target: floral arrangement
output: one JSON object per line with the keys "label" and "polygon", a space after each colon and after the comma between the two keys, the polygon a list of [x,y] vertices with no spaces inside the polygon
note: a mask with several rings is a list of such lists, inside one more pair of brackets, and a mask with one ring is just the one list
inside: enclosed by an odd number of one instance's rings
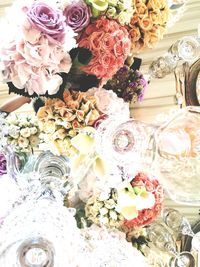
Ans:
{"label": "floral arrangement", "polygon": [[70,140],[74,137],[79,133],[79,129],[88,126],[92,126],[95,121],[101,114],[96,105],[96,99],[91,96],[87,96],[86,93],[81,92],[69,91],[64,92],[63,100],[57,99],[48,99],[45,101],[45,105],[38,110],[37,115],[39,121],[39,125],[41,132],[41,137],[48,146],[52,152],[58,155],[64,154],[65,155],[75,154],[78,151],[72,145]]}
{"label": "floral arrangement", "polygon": [[91,7],[92,15],[95,18],[104,15],[110,19],[118,20],[116,21],[123,25],[130,23],[130,21],[134,11],[133,3],[132,1],[124,0],[107,0],[101,1],[87,0],[86,3]]}
{"label": "floral arrangement", "polygon": [[131,49],[133,53],[142,51],[146,48],[152,48],[156,43],[162,39],[164,34],[166,31],[166,27],[168,19],[169,19],[170,11],[167,0],[153,1],[155,0],[144,0],[146,1],[138,0],[133,0],[133,2],[135,9],[134,13],[128,26],[129,35],[131,39],[131,43],[132,45]]}
{"label": "floral arrangement", "polygon": [[34,148],[38,146],[39,142],[39,133],[40,133],[38,125],[37,119],[35,116],[23,114],[23,113],[19,114],[11,113],[6,119],[5,133],[4,134],[7,141],[7,144],[12,146],[16,152],[31,152]]}
{"label": "floral arrangement", "polygon": [[131,229],[137,228],[143,226],[152,222],[160,213],[162,205],[163,197],[163,190],[160,184],[156,179],[151,180],[147,175],[142,173],[138,173],[131,182],[123,182],[116,188],[112,188],[109,193],[102,192],[93,195],[86,201],[85,210],[85,214],[87,219],[98,225],[106,225],[107,227],[111,227],[118,228],[126,232],[130,232]]}
{"label": "floral arrangement", "polygon": [[[113,78],[117,71],[124,66],[126,60],[132,58],[133,54],[147,47],[151,47],[163,37],[168,19],[169,11],[167,0],[158,1],[126,0],[103,0],[99,1],[89,0],[63,1],[48,1],[32,0],[28,3],[23,1],[16,2],[11,9],[7,19],[6,24],[1,27],[5,30],[1,33],[2,39],[0,49],[0,65],[2,80],[8,84],[10,92],[32,97],[43,96],[62,99],[63,92],[66,88],[69,89],[86,91],[93,86],[101,88],[108,80]],[[135,90],[139,100],[141,100],[138,85]],[[13,24],[13,14],[17,14],[18,19]],[[5,37],[7,31],[13,33],[7,38]],[[134,100],[138,99],[135,95]]]}
{"label": "floral arrangement", "polygon": [[118,97],[122,98],[126,102],[131,102],[131,101],[135,102],[142,101],[144,96],[145,91],[147,87],[147,82],[142,74],[142,73],[137,70],[132,70],[129,66],[125,65],[120,69],[119,69],[115,75],[104,85],[104,89],[111,90],[116,93]]}
{"label": "floral arrangement", "polygon": [[[55,8],[45,3],[38,1],[31,1],[33,2],[23,4],[18,11],[17,16],[21,16],[20,20],[21,21],[14,26],[12,20],[11,25],[15,30],[17,35],[13,35],[11,40],[3,40],[1,48],[1,67],[4,81],[11,82],[16,88],[26,92],[30,96],[35,94],[40,95],[47,93],[50,95],[57,93],[63,81],[60,73],[68,73],[72,64],[69,51],[76,46],[76,43],[74,31],[66,24],[64,15],[61,10]],[[13,9],[17,9],[15,5],[14,5]]]}
{"label": "floral arrangement", "polygon": [[89,25],[84,31],[79,42],[79,47],[83,47],[87,48],[91,51],[93,55],[92,59],[88,65],[83,68],[86,73],[95,75],[98,79],[106,80],[112,77],[116,72],[119,68],[123,66],[124,62],[129,54],[131,45],[129,37],[127,30],[115,21],[114,20],[110,20],[104,17],[101,17]]}
{"label": "floral arrangement", "polygon": [[[149,199],[146,203],[147,205],[137,211],[136,210],[136,214],[135,218],[130,218],[127,217],[124,223],[124,226],[130,229],[136,227],[138,227],[149,224],[160,214],[162,207],[162,203],[164,198],[164,194],[163,189],[158,180],[154,179],[151,180],[147,175],[143,173],[139,173],[131,182],[132,189],[137,188],[139,189],[141,195],[143,192],[149,196],[148,199]],[[150,205],[150,201],[152,201],[151,203]],[[147,200],[146,196],[145,197]]]}
{"label": "floral arrangement", "polygon": [[7,164],[6,159],[4,155],[5,154],[0,153],[0,176],[1,176],[7,173]]}

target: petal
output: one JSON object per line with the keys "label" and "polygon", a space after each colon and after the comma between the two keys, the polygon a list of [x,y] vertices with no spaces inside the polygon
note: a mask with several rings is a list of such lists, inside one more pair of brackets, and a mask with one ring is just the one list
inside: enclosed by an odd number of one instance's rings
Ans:
{"label": "petal", "polygon": [[138,212],[135,206],[125,206],[127,207],[123,207],[120,212],[124,217],[126,220],[131,220],[135,218],[137,218],[138,214]]}
{"label": "petal", "polygon": [[105,161],[99,157],[97,157],[93,165],[93,170],[97,177],[103,177],[107,174],[108,170],[107,172],[107,167]]}
{"label": "petal", "polygon": [[77,169],[79,169],[79,168],[83,161],[84,163],[86,156],[81,154],[76,157],[72,159],[71,164],[71,169],[72,177],[76,172],[77,174]]}
{"label": "petal", "polygon": [[72,137],[71,144],[82,154],[87,154],[91,152],[94,147],[94,138],[93,138],[88,135],[83,133],[79,133],[78,135],[73,138]]}

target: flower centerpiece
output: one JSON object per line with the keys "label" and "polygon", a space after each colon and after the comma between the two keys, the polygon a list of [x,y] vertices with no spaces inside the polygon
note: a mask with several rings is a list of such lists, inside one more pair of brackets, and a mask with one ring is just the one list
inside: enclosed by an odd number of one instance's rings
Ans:
{"label": "flower centerpiece", "polygon": [[11,145],[17,153],[18,152],[31,152],[34,148],[38,146],[39,142],[39,133],[40,133],[38,124],[37,119],[35,116],[23,114],[24,113],[18,114],[12,113],[5,119],[5,123],[4,136],[7,141],[7,145]]}
{"label": "flower centerpiece", "polygon": [[132,229],[140,227],[150,223],[159,215],[161,210],[163,198],[163,190],[159,182],[155,179],[150,179],[146,174],[142,173],[138,173],[130,182],[122,182],[117,188],[113,188],[108,192],[100,192],[91,196],[86,202],[85,207],[85,214],[87,219],[92,222],[98,225],[106,225],[107,227],[111,227],[118,228],[126,232],[130,232]]}
{"label": "flower centerpiece", "polygon": [[78,151],[71,145],[71,139],[79,133],[79,129],[88,126],[92,126],[96,119],[98,119],[101,114],[96,105],[96,101],[95,97],[89,96],[82,92],[68,91],[64,92],[63,100],[57,99],[49,99],[45,101],[45,105],[38,110],[37,115],[41,132],[41,137],[53,153],[60,155],[68,155],[76,153]]}

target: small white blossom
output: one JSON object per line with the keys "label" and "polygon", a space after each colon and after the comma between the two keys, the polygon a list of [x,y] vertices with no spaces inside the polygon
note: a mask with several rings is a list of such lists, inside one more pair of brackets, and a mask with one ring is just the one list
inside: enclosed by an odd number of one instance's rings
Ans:
{"label": "small white blossom", "polygon": [[29,140],[32,147],[36,147],[39,143],[39,139],[38,136],[34,135],[33,135],[31,136],[30,136]]}
{"label": "small white blossom", "polygon": [[35,135],[38,131],[37,127],[31,127],[30,130],[31,135]]}
{"label": "small white blossom", "polygon": [[18,142],[19,147],[22,148],[27,148],[29,145],[29,140],[28,139],[23,137],[19,137]]}
{"label": "small white blossom", "polygon": [[115,211],[111,210],[109,213],[110,216],[112,220],[116,221],[117,219],[117,213]]}
{"label": "small white blossom", "polygon": [[31,133],[30,128],[24,128],[20,130],[20,135],[25,138],[26,138],[30,137]]}
{"label": "small white blossom", "polygon": [[20,129],[18,126],[12,125],[10,127],[9,125],[8,131],[8,135],[15,139],[17,139],[19,137]]}
{"label": "small white blossom", "polygon": [[102,207],[99,211],[101,215],[105,215],[108,214],[108,209],[103,207],[103,209]]}

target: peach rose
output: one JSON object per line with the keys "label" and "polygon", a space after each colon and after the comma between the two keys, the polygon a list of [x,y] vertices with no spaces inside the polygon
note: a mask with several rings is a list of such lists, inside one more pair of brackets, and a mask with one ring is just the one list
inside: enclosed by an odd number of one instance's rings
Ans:
{"label": "peach rose", "polygon": [[137,41],[141,38],[141,34],[139,28],[137,27],[132,28],[129,32],[129,33],[131,37],[132,42],[136,42]]}
{"label": "peach rose", "polygon": [[152,21],[148,16],[144,16],[139,22],[139,26],[145,31],[151,30],[153,26],[153,22]]}
{"label": "peach rose", "polygon": [[129,25],[131,28],[136,26],[134,25],[137,24],[139,22],[140,18],[139,18],[138,14],[134,14],[131,20]]}
{"label": "peach rose", "polygon": [[155,10],[149,12],[149,18],[153,23],[154,24],[162,24],[162,18],[161,11],[159,9],[155,9]]}
{"label": "peach rose", "polygon": [[139,16],[140,17],[141,17],[147,14],[148,12],[147,6],[143,3],[141,1],[140,3],[136,3],[135,8],[136,12]]}

